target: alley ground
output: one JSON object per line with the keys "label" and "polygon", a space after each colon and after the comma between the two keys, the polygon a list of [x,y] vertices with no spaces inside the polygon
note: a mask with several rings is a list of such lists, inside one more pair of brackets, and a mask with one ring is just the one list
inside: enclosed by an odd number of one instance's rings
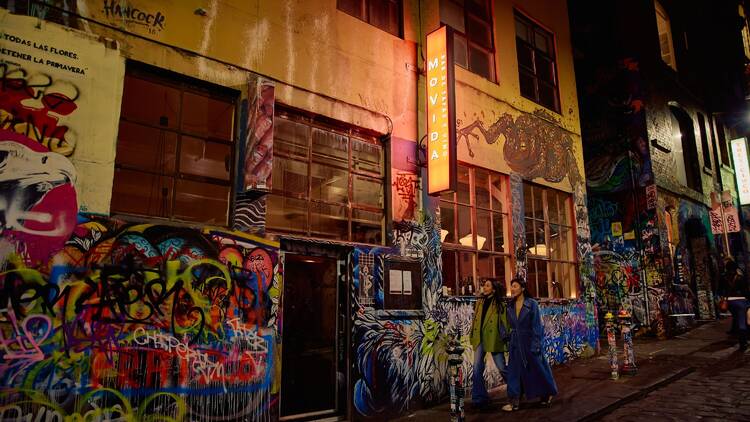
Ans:
{"label": "alley ground", "polygon": [[[610,379],[606,351],[594,358],[581,360],[553,368],[560,392],[550,408],[541,408],[528,405],[524,409],[510,414],[501,411],[500,407],[507,402],[504,389],[494,392],[492,409],[479,413],[467,405],[466,421],[514,420],[533,421],[684,421],[750,421],[750,352],[742,354],[737,351],[737,346],[727,335],[729,319],[703,324],[684,334],[668,340],[636,339],[638,373],[633,376],[624,376],[615,381]],[[448,405],[443,405],[415,412],[399,421],[449,421]]]}

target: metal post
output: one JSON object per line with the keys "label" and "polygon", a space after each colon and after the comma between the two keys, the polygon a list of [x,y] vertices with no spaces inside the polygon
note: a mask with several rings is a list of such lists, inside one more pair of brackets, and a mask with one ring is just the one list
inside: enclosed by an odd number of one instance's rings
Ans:
{"label": "metal post", "polygon": [[464,393],[463,354],[464,350],[460,342],[460,330],[457,326],[455,333],[451,335],[448,344],[449,385],[450,399],[450,422],[464,422],[465,418],[464,409]]}
{"label": "metal post", "polygon": [[608,346],[608,351],[609,363],[611,371],[611,378],[615,380],[619,378],[619,368],[617,354],[616,338],[614,316],[610,311],[605,316]]}
{"label": "metal post", "polygon": [[633,341],[631,327],[632,323],[631,314],[623,309],[618,313],[618,318],[620,322],[621,334],[623,342],[623,363],[622,372],[625,374],[632,375],[636,373],[637,369],[635,361],[635,356],[633,346]]}

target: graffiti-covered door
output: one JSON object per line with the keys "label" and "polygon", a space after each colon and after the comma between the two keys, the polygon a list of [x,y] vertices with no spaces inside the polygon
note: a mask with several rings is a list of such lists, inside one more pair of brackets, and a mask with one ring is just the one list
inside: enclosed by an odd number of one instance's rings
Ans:
{"label": "graffiti-covered door", "polygon": [[280,402],[282,419],[306,419],[342,415],[346,409],[346,324],[346,290],[340,281],[345,280],[339,260],[334,257],[285,254],[285,265],[283,306],[282,381]]}

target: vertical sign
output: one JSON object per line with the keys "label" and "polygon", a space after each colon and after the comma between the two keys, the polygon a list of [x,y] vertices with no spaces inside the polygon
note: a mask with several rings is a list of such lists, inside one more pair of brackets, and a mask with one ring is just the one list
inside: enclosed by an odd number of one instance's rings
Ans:
{"label": "vertical sign", "polygon": [[735,174],[739,195],[740,205],[745,205],[750,204],[750,166],[748,163],[747,146],[745,138],[739,138],[737,139],[731,140],[731,146],[735,169]]}
{"label": "vertical sign", "polygon": [[427,35],[427,144],[428,194],[434,195],[447,191],[455,191],[456,183],[455,100],[453,47],[453,35],[450,27],[444,26]]}

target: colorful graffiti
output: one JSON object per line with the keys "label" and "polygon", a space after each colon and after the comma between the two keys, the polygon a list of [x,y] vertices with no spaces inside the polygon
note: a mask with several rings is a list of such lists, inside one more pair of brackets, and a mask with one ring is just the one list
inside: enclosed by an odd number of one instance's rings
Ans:
{"label": "colorful graffiti", "polygon": [[143,224],[128,224],[112,219],[82,215],[66,244],[40,265],[30,265],[29,255],[6,240],[0,283],[6,301],[0,311],[0,380],[0,419],[89,420],[268,420],[274,401],[273,377],[280,338],[277,326],[281,269],[276,244],[238,233]]}
{"label": "colorful graffiti", "polygon": [[507,113],[503,113],[498,119],[487,128],[483,122],[478,118],[473,122],[457,130],[457,142],[465,142],[470,156],[474,158],[474,153],[471,147],[471,139],[480,139],[475,130],[479,132],[487,144],[495,144],[504,136],[503,153],[505,161],[512,170],[519,173],[527,180],[542,178],[550,182],[560,182],[567,176],[572,187],[581,183],[581,177],[573,149],[573,142],[569,133],[559,126],[550,122],[545,115],[523,113],[515,118]]}

